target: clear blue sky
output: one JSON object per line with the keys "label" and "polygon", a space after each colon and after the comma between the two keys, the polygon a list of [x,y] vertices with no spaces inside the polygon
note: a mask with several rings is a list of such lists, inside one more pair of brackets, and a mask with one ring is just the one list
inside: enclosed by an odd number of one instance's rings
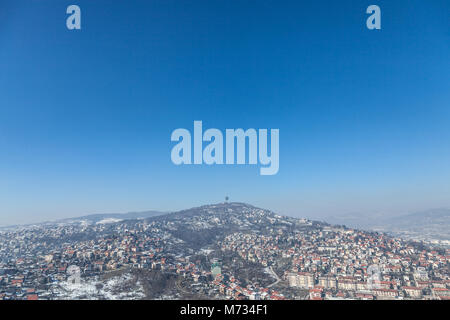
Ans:
{"label": "clear blue sky", "polygon": [[[150,209],[169,210],[222,201],[225,196],[294,216],[324,215],[351,212],[402,212],[450,205],[450,2],[446,0],[370,1],[200,1],[161,0],[157,1],[0,0],[0,225],[29,222],[100,212],[121,212]],[[274,176],[259,176],[259,166],[176,166],[170,161],[171,131],[181,127],[192,130],[193,120],[202,120],[205,128],[280,128],[280,172]],[[82,31],[69,31],[66,27],[66,7],[77,3],[82,9]],[[371,4],[380,5],[382,12],[382,30],[371,31],[366,28],[366,7]]]}

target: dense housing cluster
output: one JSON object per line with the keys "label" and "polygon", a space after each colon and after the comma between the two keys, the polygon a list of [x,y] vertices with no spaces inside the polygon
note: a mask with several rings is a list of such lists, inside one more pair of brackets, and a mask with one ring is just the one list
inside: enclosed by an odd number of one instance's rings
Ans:
{"label": "dense housing cluster", "polygon": [[[0,232],[0,299],[52,299],[85,298],[108,299],[119,298],[178,299],[182,298],[217,299],[448,299],[450,293],[449,252],[438,248],[432,249],[421,244],[394,238],[382,234],[359,231],[339,226],[280,216],[268,211],[236,202],[201,207],[147,219],[122,221],[108,220],[92,223],[80,220],[63,223],[51,223],[11,229]],[[80,286],[70,286],[69,266],[76,266],[80,272]]]}

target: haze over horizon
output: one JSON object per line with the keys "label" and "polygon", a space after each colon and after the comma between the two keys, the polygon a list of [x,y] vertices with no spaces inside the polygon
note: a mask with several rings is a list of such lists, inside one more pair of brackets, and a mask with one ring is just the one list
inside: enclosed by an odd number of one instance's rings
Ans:
{"label": "haze over horizon", "polygon": [[[227,203],[241,203],[263,209],[266,209],[278,214],[296,218],[306,218],[308,219],[322,221],[333,224],[339,223],[342,221],[335,221],[335,219],[341,219],[361,217],[362,218],[371,218],[375,219],[380,218],[388,218],[399,217],[412,214],[419,214],[439,210],[450,211],[450,207],[430,208],[417,211],[388,213],[389,212],[367,212],[363,213],[353,212],[336,212],[331,214],[313,215],[307,213],[295,214],[286,213],[275,209],[266,208],[250,203],[239,201],[231,201]],[[38,216],[36,220],[24,221],[20,221],[16,223],[12,223],[6,224],[0,223],[0,227],[8,227],[18,225],[22,225],[35,224],[58,221],[66,219],[75,219],[99,215],[121,215],[145,213],[151,212],[165,214],[192,209],[204,206],[222,204],[226,202],[216,202],[212,203],[206,203],[169,210],[157,210],[151,209],[143,210],[113,211],[82,213],[69,216],[63,215],[59,215],[49,219],[39,219]],[[116,218],[131,219],[133,218],[118,217]]]}
{"label": "haze over horizon", "polygon": [[[22,224],[98,213],[154,210],[161,211],[179,210],[222,201],[227,194],[232,201],[244,202],[287,215],[321,217],[352,212],[364,214],[399,214],[450,206],[450,41],[449,1],[376,1],[382,10],[382,30],[368,30],[365,23],[368,1],[308,2],[277,1],[237,2],[203,0],[187,3],[177,1],[121,2],[76,0],[82,11],[82,30],[68,31],[65,23],[68,1],[34,1],[16,0],[0,5],[0,225]],[[275,176],[259,176],[259,165],[176,166],[170,161],[171,132],[179,127],[192,130],[194,120],[202,120],[204,128],[280,129],[280,170]]]}

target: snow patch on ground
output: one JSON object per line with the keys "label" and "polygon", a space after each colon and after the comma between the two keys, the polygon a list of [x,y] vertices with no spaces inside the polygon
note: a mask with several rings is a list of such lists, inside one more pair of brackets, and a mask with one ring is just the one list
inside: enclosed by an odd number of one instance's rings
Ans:
{"label": "snow patch on ground", "polygon": [[133,300],[142,299],[145,297],[144,288],[140,282],[134,282],[133,277],[129,274],[124,274],[120,276],[113,277],[107,280],[101,281],[97,278],[89,280],[83,280],[78,284],[71,284],[67,282],[60,282],[54,289],[54,291],[60,300]]}
{"label": "snow patch on ground", "polygon": [[122,219],[112,218],[106,218],[104,219],[99,221],[95,224],[103,224],[116,223],[122,221]]}

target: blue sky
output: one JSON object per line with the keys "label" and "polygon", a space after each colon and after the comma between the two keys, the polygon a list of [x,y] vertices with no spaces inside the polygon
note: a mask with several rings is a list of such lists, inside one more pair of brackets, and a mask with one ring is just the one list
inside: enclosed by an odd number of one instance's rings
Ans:
{"label": "blue sky", "polygon": [[[172,210],[222,201],[227,194],[231,200],[246,202],[294,216],[320,216],[352,212],[385,212],[391,214],[450,205],[450,3],[444,0],[379,1],[129,1],[0,0],[0,224],[21,223],[100,212],[122,212],[147,209]],[[280,170],[276,176],[259,176],[259,166],[176,166],[170,161],[171,132],[178,127],[193,130],[193,120],[202,120],[204,128],[280,128]],[[69,31],[66,27],[66,7],[71,4],[80,5],[82,13],[82,31]],[[382,30],[369,31],[366,27],[366,8],[371,4],[380,5],[382,13]]]}

